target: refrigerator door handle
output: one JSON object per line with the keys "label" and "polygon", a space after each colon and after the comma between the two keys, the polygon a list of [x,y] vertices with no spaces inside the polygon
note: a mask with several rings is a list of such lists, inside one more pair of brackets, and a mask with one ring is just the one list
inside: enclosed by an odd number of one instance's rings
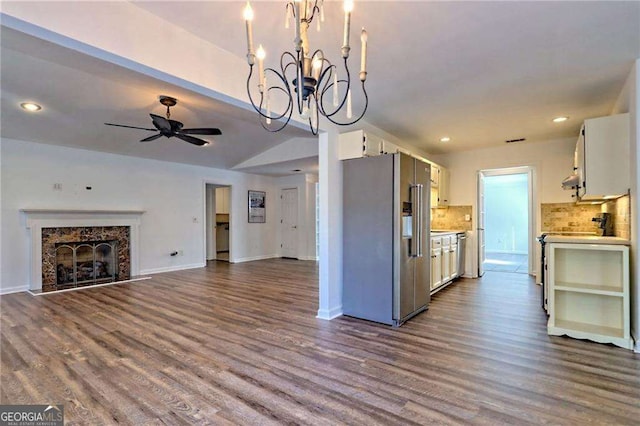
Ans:
{"label": "refrigerator door handle", "polygon": [[418,243],[418,213],[417,209],[418,197],[418,189],[417,185],[410,185],[410,193],[411,209],[412,221],[411,228],[412,234],[409,247],[410,251],[409,256],[412,257],[417,257]]}
{"label": "refrigerator door handle", "polygon": [[423,220],[424,216],[423,195],[423,187],[422,183],[417,185],[418,189],[418,219],[417,234],[418,238],[417,249],[417,257],[423,257]]}
{"label": "refrigerator door handle", "polygon": [[422,236],[423,226],[423,208],[422,204],[423,198],[423,185],[419,184],[411,185],[411,194],[412,208],[414,216],[413,225],[413,235],[411,241],[411,257],[423,257],[422,247],[423,235]]}

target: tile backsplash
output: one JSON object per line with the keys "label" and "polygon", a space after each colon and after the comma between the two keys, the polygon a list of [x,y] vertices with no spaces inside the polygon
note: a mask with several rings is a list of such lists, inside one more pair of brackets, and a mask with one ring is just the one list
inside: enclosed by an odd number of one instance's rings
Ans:
{"label": "tile backsplash", "polygon": [[469,215],[470,219],[472,216],[472,206],[451,206],[444,208],[431,209],[431,229],[448,230],[457,230],[472,231],[472,220],[466,221],[465,219],[465,215]]}
{"label": "tile backsplash", "polygon": [[628,195],[599,205],[585,204],[581,205],[574,203],[555,203],[541,204],[541,228],[542,232],[588,232],[597,235],[601,233],[597,223],[590,220],[599,213],[604,212],[611,213],[614,225],[614,232],[615,236],[628,239],[630,238],[630,198]]}
{"label": "tile backsplash", "polygon": [[601,206],[588,204],[582,205],[578,205],[572,201],[568,203],[555,203],[541,204],[541,228],[542,232],[589,232],[594,234],[598,234],[598,227],[597,223],[591,220],[596,214],[601,212]]}

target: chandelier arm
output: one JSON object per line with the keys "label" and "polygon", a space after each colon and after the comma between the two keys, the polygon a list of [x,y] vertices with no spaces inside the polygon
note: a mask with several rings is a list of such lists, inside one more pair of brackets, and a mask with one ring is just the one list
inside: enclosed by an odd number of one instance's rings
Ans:
{"label": "chandelier arm", "polygon": [[[289,102],[285,113],[281,115],[277,118],[269,117],[262,114],[264,118],[269,118],[273,121],[274,120],[278,120],[286,115],[287,115],[287,119],[283,121],[281,126],[277,128],[273,129],[268,127],[266,123],[261,120],[260,121],[261,126],[266,130],[273,133],[280,131],[287,126],[291,118],[293,110],[292,100],[289,97]],[[287,94],[287,91],[281,87],[273,86],[267,90],[280,90]]]}
{"label": "chandelier arm", "polygon": [[[250,82],[253,70],[253,66],[251,64],[249,75],[247,79],[247,92],[252,106],[256,112],[264,118],[269,118],[273,120],[279,120],[289,114],[289,118],[292,111],[291,99],[290,95],[285,90],[280,87],[276,86],[272,86],[266,89],[267,90],[276,89],[281,90],[289,95],[289,104],[283,113],[277,115],[272,117],[265,114],[262,111],[264,100],[264,95],[262,92],[260,95],[260,101],[257,106],[255,102],[251,93],[250,86]],[[270,71],[278,76],[288,90],[288,86],[286,86],[286,80],[275,70],[271,68],[268,68],[264,71]]]}
{"label": "chandelier arm", "polygon": [[[344,58],[344,63],[347,79],[341,79],[336,82],[339,83],[346,83],[346,89],[340,103],[333,112],[327,113],[324,108],[324,96],[327,91],[334,86],[334,82],[327,81],[326,86],[323,90],[321,95],[319,104],[322,110],[322,114],[326,117],[329,118],[333,116],[339,112],[343,107],[348,97],[348,93],[350,89],[350,73],[347,64],[347,58]],[[325,77],[324,76],[329,69],[329,67],[322,75],[321,80]],[[336,70],[337,73],[337,66],[332,65]],[[333,68],[331,72],[333,74]]]}
{"label": "chandelier arm", "polygon": [[368,95],[365,86],[365,82],[362,82],[362,88],[365,99],[365,105],[363,110],[359,117],[349,122],[342,123],[334,120],[329,116],[325,115],[325,116],[328,120],[334,124],[342,126],[346,126],[354,124],[363,118],[364,114],[365,114],[368,107]]}

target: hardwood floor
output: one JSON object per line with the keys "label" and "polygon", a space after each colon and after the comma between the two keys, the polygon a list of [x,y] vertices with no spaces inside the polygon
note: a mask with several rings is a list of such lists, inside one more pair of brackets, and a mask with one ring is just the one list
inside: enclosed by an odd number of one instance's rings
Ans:
{"label": "hardwood floor", "polygon": [[213,262],[207,268],[156,275],[152,280],[36,297],[23,293],[1,297],[1,403],[63,403],[68,424],[385,424],[637,424],[640,417],[640,355],[616,347],[561,337],[546,336],[546,317],[539,306],[539,289],[526,275],[488,272],[482,280],[462,280],[435,295],[429,310],[397,329],[345,317],[328,322],[317,319],[317,263],[279,259],[239,264]]}

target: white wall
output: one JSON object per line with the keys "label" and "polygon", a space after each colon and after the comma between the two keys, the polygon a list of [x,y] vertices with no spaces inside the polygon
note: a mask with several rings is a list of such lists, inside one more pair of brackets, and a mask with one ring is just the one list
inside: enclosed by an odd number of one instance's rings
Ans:
{"label": "white wall", "polygon": [[[471,205],[473,210],[472,221],[472,230],[476,228],[477,216],[477,172],[483,170],[527,166],[533,167],[535,171],[533,182],[537,192],[534,203],[536,234],[540,234],[540,203],[549,203],[572,202],[571,191],[562,190],[561,181],[572,172],[576,138],[572,138],[533,143],[512,144],[496,147],[432,156],[430,159],[448,168],[450,172],[450,205]],[[478,254],[477,242],[475,231],[470,231],[468,235],[468,248],[467,253],[471,268],[464,276],[477,276]],[[535,266],[539,263],[537,252],[533,260]]]}
{"label": "white wall", "polygon": [[[1,145],[1,188],[2,192],[1,243],[3,255],[1,261],[1,289],[26,287],[29,283],[29,260],[28,233],[19,209],[91,209],[144,210],[140,228],[140,269],[143,274],[205,265],[206,250],[204,234],[205,198],[205,182],[232,186],[231,197],[231,260],[235,262],[276,257],[276,188],[273,178],[224,170],[157,161],[7,139],[3,139]],[[248,224],[246,206],[248,189],[267,191],[267,224]],[[168,254],[175,250],[182,250],[185,255],[172,257]],[[53,191],[53,183],[62,183],[62,191]]]}
{"label": "white wall", "polygon": [[315,182],[317,182],[317,176],[310,174],[296,174],[288,176],[277,178],[275,182],[277,188],[277,224],[278,228],[277,237],[277,247],[280,247],[282,235],[279,226],[281,215],[281,205],[279,197],[282,189],[289,189],[296,188],[298,193],[298,213],[297,218],[298,222],[297,235],[297,258],[301,260],[316,260],[316,246],[315,223],[316,219],[315,210]]}

